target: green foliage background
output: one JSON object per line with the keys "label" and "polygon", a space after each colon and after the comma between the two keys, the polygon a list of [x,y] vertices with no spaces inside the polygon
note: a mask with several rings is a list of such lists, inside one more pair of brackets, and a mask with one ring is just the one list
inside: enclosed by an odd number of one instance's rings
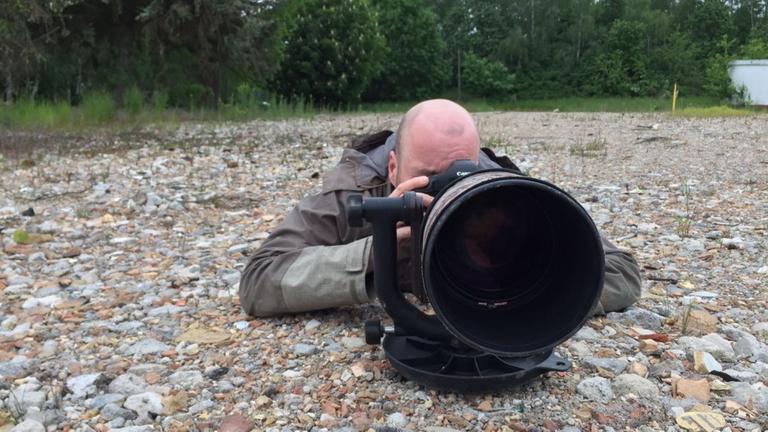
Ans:
{"label": "green foliage background", "polygon": [[768,58],[768,2],[764,0],[265,0],[256,2],[249,0],[0,0],[0,90],[5,103],[48,103],[58,111],[75,104],[97,116],[135,115],[144,108],[162,109],[253,105],[275,100],[337,108],[367,102],[414,100],[438,96],[482,97],[502,100],[580,96],[663,97],[676,81],[684,94],[728,98],[738,91],[729,85],[727,63],[734,59]]}

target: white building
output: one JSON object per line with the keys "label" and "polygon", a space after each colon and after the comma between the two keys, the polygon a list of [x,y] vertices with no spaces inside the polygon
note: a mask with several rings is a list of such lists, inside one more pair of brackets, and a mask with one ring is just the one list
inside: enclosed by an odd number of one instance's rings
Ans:
{"label": "white building", "polygon": [[734,86],[738,89],[745,88],[748,97],[752,105],[763,106],[768,106],[768,58],[761,60],[737,60],[729,63],[729,76]]}

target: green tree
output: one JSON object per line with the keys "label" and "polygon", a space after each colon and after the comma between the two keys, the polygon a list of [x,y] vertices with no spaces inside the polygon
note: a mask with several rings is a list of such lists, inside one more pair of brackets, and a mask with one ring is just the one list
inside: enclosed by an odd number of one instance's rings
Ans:
{"label": "green tree", "polygon": [[[47,36],[52,17],[51,11],[46,3],[35,0],[0,0],[0,73],[2,73],[2,83],[0,87],[4,87],[4,101],[9,104],[19,92],[21,85],[31,74],[35,66],[43,57],[42,39]],[[44,31],[37,35],[34,32],[34,26],[42,26]]]}
{"label": "green tree", "polygon": [[378,0],[374,2],[378,13],[378,23],[386,42],[381,71],[370,84],[366,93],[366,100],[414,100],[436,95],[444,86],[449,76],[449,65],[446,59],[446,45],[438,31],[437,20],[434,14],[421,0]]}
{"label": "green tree", "polygon": [[591,93],[599,94],[628,95],[639,95],[646,94],[649,84],[647,78],[647,57],[644,45],[645,33],[641,23],[622,20],[615,20],[611,26],[603,42],[603,52],[596,57],[592,66],[593,78],[587,85]]}
{"label": "green tree", "polygon": [[494,97],[498,98],[510,95],[514,88],[514,77],[507,69],[504,65],[497,61],[486,60],[478,56],[473,53],[469,52],[464,57],[463,69],[464,67],[463,78],[467,92],[475,96],[488,97]]}
{"label": "green tree", "polygon": [[322,106],[337,107],[346,104],[358,102],[363,91],[380,69],[384,48],[384,40],[379,31],[374,12],[367,0],[308,0],[301,3],[296,11],[296,18],[286,40],[284,55],[274,82],[275,88],[290,101],[300,97]]}

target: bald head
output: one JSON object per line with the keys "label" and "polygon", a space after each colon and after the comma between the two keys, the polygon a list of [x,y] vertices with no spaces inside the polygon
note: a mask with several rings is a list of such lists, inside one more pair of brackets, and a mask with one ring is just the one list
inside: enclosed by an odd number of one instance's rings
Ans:
{"label": "bald head", "polygon": [[454,160],[465,159],[478,160],[479,150],[479,136],[472,117],[463,107],[451,101],[443,99],[435,99],[422,102],[411,108],[404,116],[398,128],[395,155],[396,160],[390,162],[390,177],[394,185],[419,175],[431,175],[444,171]]}

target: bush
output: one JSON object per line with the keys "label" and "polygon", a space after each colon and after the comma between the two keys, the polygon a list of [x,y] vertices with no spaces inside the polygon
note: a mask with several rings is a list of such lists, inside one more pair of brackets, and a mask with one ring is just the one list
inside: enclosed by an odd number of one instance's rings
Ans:
{"label": "bush", "polygon": [[115,114],[115,106],[114,101],[108,93],[101,91],[94,91],[86,93],[80,106],[80,110],[81,116],[86,123],[101,123],[106,122],[114,118]]}
{"label": "bush", "polygon": [[164,91],[160,90],[156,90],[152,93],[151,104],[152,102],[152,107],[154,111],[159,112],[163,111],[167,108],[169,99],[168,93]]}
{"label": "bush", "polygon": [[463,85],[467,92],[475,96],[486,97],[502,97],[511,94],[514,88],[514,77],[503,64],[497,61],[490,61],[482,58],[470,52],[463,57],[462,72]]}
{"label": "bush", "polygon": [[308,100],[318,105],[336,108],[358,102],[363,91],[381,67],[384,41],[379,32],[375,14],[367,0],[306,0],[297,10],[295,22],[286,39],[284,53],[279,72],[275,75],[273,87],[291,103],[298,99]]}
{"label": "bush", "polygon": [[143,107],[143,95],[140,89],[134,84],[126,91],[123,97],[123,105],[126,110],[131,117],[134,117],[140,113]]}

